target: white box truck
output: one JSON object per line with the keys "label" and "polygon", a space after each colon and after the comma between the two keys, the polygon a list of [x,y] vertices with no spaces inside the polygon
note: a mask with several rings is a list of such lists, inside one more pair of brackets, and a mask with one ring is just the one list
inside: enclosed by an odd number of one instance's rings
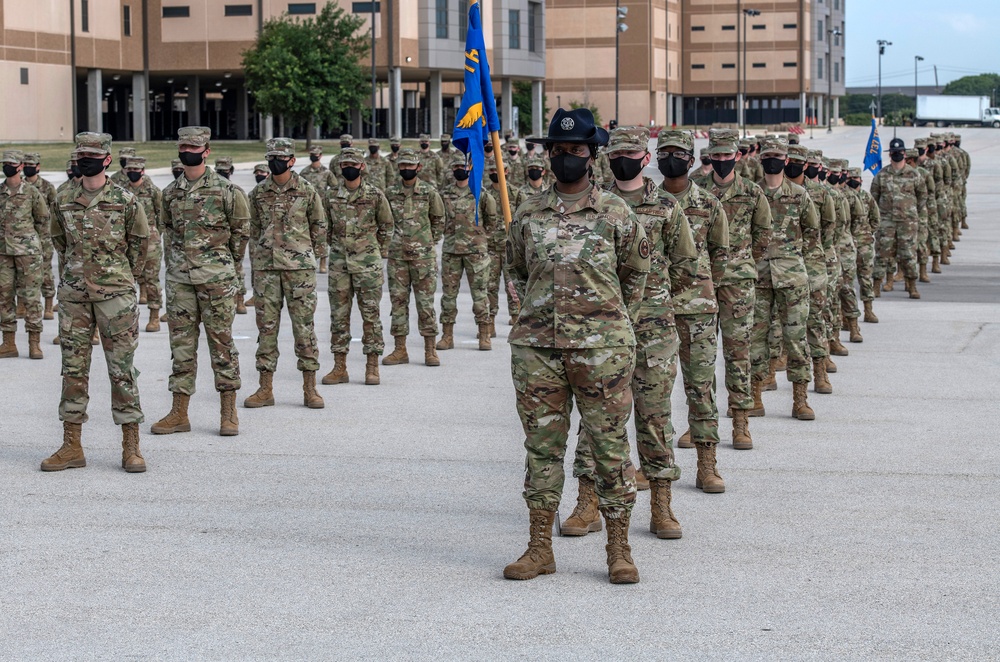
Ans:
{"label": "white box truck", "polygon": [[963,125],[989,126],[1000,129],[1000,108],[990,107],[990,96],[918,95],[917,99],[915,124],[919,126],[940,126]]}

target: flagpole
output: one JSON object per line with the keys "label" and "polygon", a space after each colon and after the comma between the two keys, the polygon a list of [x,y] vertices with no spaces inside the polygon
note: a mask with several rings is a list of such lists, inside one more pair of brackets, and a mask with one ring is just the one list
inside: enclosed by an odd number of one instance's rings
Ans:
{"label": "flagpole", "polygon": [[493,151],[497,165],[498,180],[500,188],[501,205],[504,217],[505,227],[509,228],[512,219],[504,166],[499,131],[492,131],[491,136]]}

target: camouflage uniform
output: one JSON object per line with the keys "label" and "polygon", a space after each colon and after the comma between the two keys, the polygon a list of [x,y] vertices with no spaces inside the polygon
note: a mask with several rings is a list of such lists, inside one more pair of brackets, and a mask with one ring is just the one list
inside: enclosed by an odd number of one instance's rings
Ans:
{"label": "camouflage uniform", "polygon": [[401,182],[398,167],[398,153],[401,148],[401,139],[393,136],[390,140],[390,153],[384,158],[385,164],[384,172],[385,184],[384,192],[388,187]]}
{"label": "camouflage uniform", "polygon": [[[506,172],[508,183],[513,189],[521,188],[527,184],[526,167],[526,158],[520,154],[520,146],[517,140],[508,140],[504,147],[503,163],[507,169]],[[511,154],[512,150],[516,150],[515,154]]]}
{"label": "camouflage uniform", "polygon": [[[434,248],[442,236],[444,224],[444,207],[435,186],[419,180],[410,186],[400,183],[387,188],[386,197],[393,213],[394,231],[387,252],[387,268],[391,305],[391,336],[404,337],[409,334],[409,301],[412,288],[416,301],[420,336],[437,336],[438,330],[434,312],[434,299],[437,283],[437,261]],[[420,159],[413,149],[402,149],[398,158],[399,165],[419,165]]]}
{"label": "camouflage uniform", "polygon": [[[145,287],[148,308],[153,311],[161,310],[162,296],[160,282],[160,274],[163,257],[161,237],[158,226],[162,216],[162,192],[153,184],[151,179],[143,174],[142,179],[134,186],[128,178],[126,172],[126,189],[135,196],[141,206],[148,221],[148,235],[145,260],[138,278],[139,287]],[[144,170],[146,162],[145,157],[127,157],[125,168]]]}
{"label": "camouflage uniform", "polygon": [[[330,159],[330,169],[323,165],[321,159],[324,149],[319,145],[313,145],[310,150],[310,164],[299,170],[299,175],[315,188],[322,198],[328,189],[336,190],[340,187],[341,179],[335,171],[336,156]],[[320,262],[320,271],[322,274],[322,261],[328,257],[328,247],[325,243],[317,248],[317,258]]]}
{"label": "camouflage uniform", "polygon": [[114,184],[125,188],[129,182],[125,170],[128,157],[136,157],[136,152],[134,148],[121,148],[118,153],[120,169],[109,177]]}
{"label": "camouflage uniform", "polygon": [[[42,297],[48,300],[54,298],[56,294],[52,263],[53,247],[47,226],[45,234],[42,238],[42,258],[41,267],[44,273],[41,289]],[[57,208],[56,195],[56,187],[50,182],[37,174],[33,177],[24,177],[27,181],[36,187],[42,194],[50,213],[54,213]],[[41,163],[40,153],[25,153],[23,162],[26,169],[29,166],[39,167]]]}
{"label": "camouflage uniform", "polygon": [[[805,261],[809,284],[810,301],[807,324],[807,338],[811,359],[827,359],[829,355],[829,339],[833,322],[828,294],[833,284],[839,280],[841,270],[836,243],[838,217],[840,213],[834,192],[830,186],[816,179],[805,179],[803,184],[815,207],[819,221],[819,238],[824,258],[822,262]],[[817,150],[806,151],[807,165],[823,165],[822,153]],[[805,147],[789,145],[789,159],[800,159]]]}
{"label": "camouflage uniform", "polygon": [[[496,200],[497,212],[497,219],[495,230],[488,244],[488,250],[490,257],[487,291],[491,321],[495,319],[499,311],[499,295],[501,287],[501,275],[505,285],[503,289],[506,296],[508,317],[512,319],[517,317],[519,304],[506,286],[509,279],[503,271],[503,264],[507,234],[506,221],[503,214],[499,185],[491,183],[488,189]],[[508,181],[507,187],[509,208],[512,216],[524,199],[523,189],[514,189]],[[488,174],[497,172],[495,160],[490,160],[487,164],[486,169]]]}
{"label": "camouflage uniform", "polygon": [[[838,280],[838,297],[841,316],[850,319],[861,317],[854,285],[857,275],[856,269],[857,253],[854,237],[860,231],[860,227],[864,220],[864,210],[859,200],[845,184],[848,173],[848,164],[846,160],[838,159],[836,165],[840,180],[837,185],[837,190],[843,201],[845,224],[838,227],[837,240],[838,260],[841,268]],[[830,333],[839,337],[840,317],[833,319],[837,327]]]}
{"label": "camouflage uniform", "polygon": [[[330,258],[328,287],[331,315],[331,352],[348,354],[351,340],[350,321],[352,299],[356,297],[363,324],[362,348],[365,355],[382,355],[384,344],[380,308],[383,284],[382,258],[388,254],[388,243],[393,234],[393,220],[392,211],[384,194],[372,185],[363,183],[353,191],[345,185],[326,192],[325,200],[329,224],[328,238]],[[341,156],[349,164],[352,158],[360,163],[361,157],[356,149]]]}
{"label": "camouflage uniform", "polygon": [[[25,328],[29,335],[41,333],[43,314],[41,296],[43,277],[42,253],[43,249],[43,239],[49,236],[50,211],[41,192],[33,185],[23,180],[14,186],[5,180],[0,186],[0,329],[5,334],[13,334],[16,330],[16,314],[15,297],[25,304]],[[22,163],[23,155],[20,151],[10,150],[3,153],[3,164],[17,165]]]}
{"label": "camouflage uniform", "polygon": [[921,279],[925,276],[926,264],[931,254],[930,236],[937,231],[939,223],[937,212],[937,200],[935,183],[932,172],[921,165],[919,152],[916,148],[906,149],[907,163],[916,169],[922,176],[927,190],[926,215],[922,217],[918,227],[917,249],[918,257],[918,267]]}
{"label": "camouflage uniform", "polygon": [[[429,134],[420,134],[419,139],[421,150],[416,152],[417,157],[422,167],[417,175],[420,180],[433,186],[435,190],[447,184],[445,169],[441,158],[437,153],[429,149],[430,139]],[[425,143],[429,148],[424,148]]]}
{"label": "camouflage uniform", "polygon": [[[526,178],[526,184],[518,189],[521,195],[521,200],[546,192],[550,185],[547,180],[551,173],[549,171],[549,165],[545,157],[535,155],[527,159],[525,166]],[[542,178],[538,187],[532,186],[530,178],[527,175],[528,171],[539,169],[543,171]],[[512,205],[512,214],[516,209]]]}
{"label": "camouflage uniform", "polygon": [[372,152],[372,148],[379,148],[380,144],[377,138],[370,138],[368,142],[369,149],[369,153],[364,156],[364,168],[361,174],[363,183],[367,183],[382,191],[386,188],[387,182],[386,172],[388,164],[387,160],[380,155],[378,151]]}
{"label": "camouflage uniform", "polygon": [[841,240],[845,230],[851,223],[849,207],[841,190],[830,182],[829,177],[835,172],[839,174],[840,166],[834,167],[835,160],[824,158],[823,163],[827,176],[821,184],[830,194],[834,203],[836,222],[833,228],[833,248],[836,255],[836,265],[830,270],[830,262],[828,258],[827,303],[824,315],[828,342],[836,345],[839,341],[839,335],[842,325],[842,315],[840,294],[839,290],[842,276],[842,266],[840,260],[841,253],[840,248]]}
{"label": "camouflage uniform", "polygon": [[[249,213],[246,198],[228,181],[207,167],[204,174],[194,182],[180,176],[163,190],[162,226],[165,230],[166,298],[173,368],[168,387],[172,393],[190,396],[195,392],[199,323],[205,327],[217,391],[237,391],[241,386],[238,355],[232,336],[236,295],[238,291],[236,261],[240,250],[247,242]],[[184,127],[179,130],[179,144],[207,145],[211,132],[205,127]]]}
{"label": "camouflage uniform", "polygon": [[913,168],[904,164],[898,171],[892,163],[879,171],[871,185],[871,195],[878,206],[881,219],[879,249],[879,273],[891,278],[892,274],[887,267],[894,260],[903,267],[906,278],[915,280],[918,276],[917,261],[917,238],[920,219],[926,216],[927,192],[923,176]]}
{"label": "camouflage uniform", "polygon": [[[110,381],[113,419],[116,425],[142,422],[144,418],[140,404],[137,380],[139,373],[132,362],[138,343],[138,311],[134,283],[145,262],[148,222],[142,207],[132,194],[106,179],[104,186],[91,196],[79,182],[68,187],[58,196],[58,211],[52,216],[51,233],[55,250],[64,257],[59,289],[59,322],[63,380],[59,411],[60,421],[83,425],[88,419],[89,383],[92,349],[91,340],[95,327],[100,331]],[[110,149],[111,135],[81,132],[75,138],[82,155],[105,157]]]}

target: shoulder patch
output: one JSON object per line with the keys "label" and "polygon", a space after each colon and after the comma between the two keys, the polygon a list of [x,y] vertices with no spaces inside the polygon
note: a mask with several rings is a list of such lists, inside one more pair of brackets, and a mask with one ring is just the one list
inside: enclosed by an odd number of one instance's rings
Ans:
{"label": "shoulder patch", "polygon": [[650,246],[649,242],[647,238],[643,237],[640,242],[638,247],[638,251],[639,255],[642,259],[648,259],[650,255]]}

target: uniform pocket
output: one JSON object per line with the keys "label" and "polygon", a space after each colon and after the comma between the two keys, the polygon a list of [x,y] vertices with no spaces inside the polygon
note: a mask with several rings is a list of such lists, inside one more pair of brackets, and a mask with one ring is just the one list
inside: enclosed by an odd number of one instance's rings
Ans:
{"label": "uniform pocket", "polygon": [[520,363],[512,363],[511,372],[512,370],[512,379],[515,389],[520,393],[525,393],[527,389],[528,375],[527,371]]}

